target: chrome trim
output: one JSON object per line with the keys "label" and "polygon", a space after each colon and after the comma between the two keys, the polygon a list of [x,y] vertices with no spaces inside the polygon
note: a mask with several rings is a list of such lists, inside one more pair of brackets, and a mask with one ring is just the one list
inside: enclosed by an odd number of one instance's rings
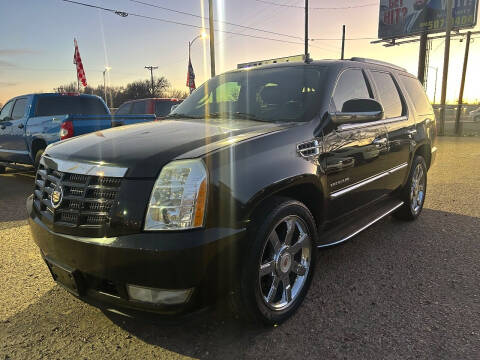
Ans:
{"label": "chrome trim", "polygon": [[388,119],[369,122],[364,123],[352,124],[345,124],[338,126],[337,130],[340,131],[344,131],[362,128],[366,127],[373,126],[383,125],[396,122],[405,121],[408,119],[407,116],[399,116],[401,117],[397,117]]}
{"label": "chrome trim", "polygon": [[355,123],[368,121],[369,122],[380,121],[383,116],[383,111],[373,111],[369,112],[363,112],[359,113],[351,112],[337,112],[331,113],[332,122],[341,124],[351,122]]}
{"label": "chrome trim", "polygon": [[27,151],[14,150],[0,149],[0,152],[4,153],[21,154],[27,155],[30,153]]}
{"label": "chrome trim", "polygon": [[45,166],[61,172],[73,173],[82,175],[114,177],[124,177],[128,169],[129,168],[117,167],[110,165],[106,165],[101,162],[97,163],[92,163],[73,161],[57,159],[52,158],[46,155],[41,157],[40,163]]}
{"label": "chrome trim", "polygon": [[404,163],[397,166],[378,174],[361,181],[349,186],[336,191],[330,194],[330,198],[334,199],[339,197],[349,192],[375,181],[388,175],[390,175],[399,170],[408,166],[408,163]]}
{"label": "chrome trim", "polygon": [[[297,145],[297,153],[301,156],[305,158],[308,158],[314,156],[318,156],[320,153],[320,147],[322,146],[318,140],[314,139],[312,140],[301,143]],[[303,152],[307,151],[311,151],[309,150],[315,150],[315,152],[307,155],[303,154]],[[311,144],[314,146],[310,146],[305,148],[299,148],[303,145],[307,144]]]}
{"label": "chrome trim", "polygon": [[318,245],[317,248],[322,248],[331,246],[339,244],[346,241],[355,236],[377,222],[390,214],[396,210],[404,204],[404,202],[402,201],[391,209],[381,215],[368,223],[359,229],[355,231],[351,234],[345,237],[338,241],[331,243],[322,245]]}

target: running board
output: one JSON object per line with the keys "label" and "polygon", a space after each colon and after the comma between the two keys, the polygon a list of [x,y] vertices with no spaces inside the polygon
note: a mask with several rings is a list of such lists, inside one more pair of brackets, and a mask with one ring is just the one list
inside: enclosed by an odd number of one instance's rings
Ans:
{"label": "running board", "polygon": [[321,236],[323,244],[317,246],[319,248],[323,248],[339,244],[348,240],[390,214],[396,210],[404,204],[404,202],[396,199],[390,199],[384,202],[381,206],[374,210],[372,212],[369,216],[361,218],[357,221],[341,225],[341,227],[337,227],[328,231]]}

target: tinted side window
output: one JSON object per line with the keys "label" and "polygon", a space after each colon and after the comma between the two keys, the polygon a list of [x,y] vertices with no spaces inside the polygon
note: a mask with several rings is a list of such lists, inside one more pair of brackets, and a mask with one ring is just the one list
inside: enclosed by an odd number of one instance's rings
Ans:
{"label": "tinted side window", "polygon": [[387,73],[382,72],[372,71],[372,75],[375,82],[382,105],[384,109],[385,118],[392,118],[401,116],[403,108],[401,99],[396,86],[391,75]]}
{"label": "tinted side window", "polygon": [[13,105],[13,101],[11,101],[9,102],[3,106],[2,110],[0,114],[0,121],[6,120],[5,119],[5,118],[10,116],[10,113]]}
{"label": "tinted side window", "polygon": [[69,114],[82,115],[107,115],[108,113],[102,101],[95,97],[87,97],[75,96],[60,95],[56,96],[41,96],[38,100],[36,107],[36,116],[48,116]]}
{"label": "tinted side window", "polygon": [[340,77],[335,88],[333,98],[334,104],[337,110],[337,111],[341,111],[344,103],[349,100],[354,99],[369,98],[371,97],[362,71],[358,69],[350,69],[343,72]]}
{"label": "tinted side window", "polygon": [[410,98],[414,104],[414,106],[418,114],[424,115],[433,113],[433,110],[423,88],[420,82],[415,78],[410,77],[402,75],[400,75],[401,80],[405,87],[407,91]]}
{"label": "tinted side window", "polygon": [[130,112],[132,114],[146,114],[146,102],[144,101],[138,101],[133,103],[132,108]]}
{"label": "tinted side window", "polygon": [[13,120],[20,119],[25,115],[26,106],[27,104],[27,99],[25,98],[20,99],[16,100],[15,104],[13,108],[12,114],[11,116]]}
{"label": "tinted side window", "polygon": [[132,103],[127,103],[122,105],[117,109],[115,115],[128,115],[130,111]]}
{"label": "tinted side window", "polygon": [[172,107],[173,106],[181,102],[177,101],[156,101],[155,104],[155,115],[159,117],[163,116],[167,116],[170,112]]}

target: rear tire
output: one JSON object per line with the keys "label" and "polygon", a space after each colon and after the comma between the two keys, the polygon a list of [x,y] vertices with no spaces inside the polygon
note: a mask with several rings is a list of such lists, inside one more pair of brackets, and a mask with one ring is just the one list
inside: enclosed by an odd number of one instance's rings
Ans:
{"label": "rear tire", "polygon": [[267,204],[253,217],[249,235],[252,242],[244,258],[244,265],[241,270],[240,281],[234,295],[235,310],[241,317],[268,325],[279,324],[291,316],[298,308],[304,299],[310,285],[315,268],[317,233],[314,219],[307,207],[303,204],[297,201],[285,198],[276,198]]}
{"label": "rear tire", "polygon": [[37,151],[35,156],[34,165],[35,172],[37,171],[40,164],[40,160],[42,155],[43,155],[44,151],[44,149],[41,149]]}
{"label": "rear tire", "polygon": [[415,220],[420,214],[423,208],[427,187],[427,170],[426,163],[423,157],[417,154],[414,158],[407,182],[401,193],[400,197],[405,203],[392,215],[397,218],[409,221]]}
{"label": "rear tire", "polygon": [[0,165],[0,174],[4,174],[6,172],[6,168],[4,166]]}

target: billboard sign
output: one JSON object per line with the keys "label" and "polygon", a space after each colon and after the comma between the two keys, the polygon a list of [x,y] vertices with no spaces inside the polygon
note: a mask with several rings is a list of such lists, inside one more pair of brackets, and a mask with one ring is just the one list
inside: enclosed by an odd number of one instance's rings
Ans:
{"label": "billboard sign", "polygon": [[[386,39],[399,38],[418,35],[424,32],[433,33],[446,31],[446,6],[447,0],[380,0],[379,22],[378,35],[379,39]],[[478,0],[452,0],[453,6],[453,29],[456,30],[475,27],[477,20]]]}

